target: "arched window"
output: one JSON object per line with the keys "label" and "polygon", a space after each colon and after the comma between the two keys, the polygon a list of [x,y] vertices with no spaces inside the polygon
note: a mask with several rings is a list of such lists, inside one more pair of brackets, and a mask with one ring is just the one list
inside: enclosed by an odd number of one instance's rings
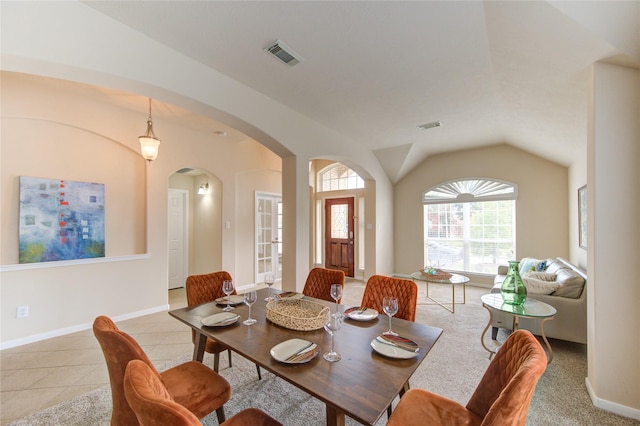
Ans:
{"label": "arched window", "polygon": [[320,187],[319,192],[333,191],[351,189],[364,188],[364,181],[355,171],[340,163],[336,163],[319,172]]}
{"label": "arched window", "polygon": [[425,265],[447,269],[481,273],[495,273],[497,266],[515,258],[516,237],[515,232],[515,204],[517,197],[517,185],[504,181],[480,178],[444,182],[423,192],[422,198],[424,215],[424,253]]}

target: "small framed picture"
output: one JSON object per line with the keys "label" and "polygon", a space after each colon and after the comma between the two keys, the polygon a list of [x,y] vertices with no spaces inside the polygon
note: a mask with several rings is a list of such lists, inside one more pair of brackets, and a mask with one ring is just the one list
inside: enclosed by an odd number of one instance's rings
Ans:
{"label": "small framed picture", "polygon": [[587,249],[587,198],[586,184],[578,189],[578,217],[579,225],[578,223],[579,237],[579,246],[584,249]]}

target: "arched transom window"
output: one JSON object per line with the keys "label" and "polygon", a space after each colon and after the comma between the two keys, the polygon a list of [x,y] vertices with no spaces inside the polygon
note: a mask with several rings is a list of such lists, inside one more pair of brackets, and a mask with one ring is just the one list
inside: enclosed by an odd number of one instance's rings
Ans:
{"label": "arched transom window", "polygon": [[320,172],[320,188],[319,192],[333,191],[351,189],[364,188],[364,181],[356,172],[344,165],[339,163],[335,163]]}
{"label": "arched transom window", "polygon": [[515,209],[518,185],[504,181],[480,178],[444,182],[423,192],[422,198],[424,214],[424,255],[425,265],[446,269],[480,273],[495,273],[497,266],[515,258],[516,237],[515,230]]}

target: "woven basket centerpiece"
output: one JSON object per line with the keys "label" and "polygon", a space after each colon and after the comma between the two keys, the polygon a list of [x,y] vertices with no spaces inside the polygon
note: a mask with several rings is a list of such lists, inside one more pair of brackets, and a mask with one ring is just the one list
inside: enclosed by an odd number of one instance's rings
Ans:
{"label": "woven basket centerpiece", "polygon": [[288,329],[304,331],[310,331],[322,328],[328,320],[330,313],[330,309],[326,306],[312,301],[300,299],[294,300],[277,300],[269,302],[266,306],[266,315],[267,319],[275,324]]}
{"label": "woven basket centerpiece", "polygon": [[423,269],[421,270],[421,274],[426,278],[433,280],[447,280],[451,278],[453,274],[440,270],[441,269],[430,268],[432,269],[426,268],[428,269]]}

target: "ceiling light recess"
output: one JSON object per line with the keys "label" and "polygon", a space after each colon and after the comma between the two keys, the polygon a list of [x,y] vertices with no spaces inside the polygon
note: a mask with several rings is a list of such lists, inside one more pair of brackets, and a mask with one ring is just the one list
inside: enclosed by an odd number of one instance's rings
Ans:
{"label": "ceiling light recess", "polygon": [[424,130],[436,127],[440,127],[442,124],[442,122],[440,121],[434,121],[436,122],[432,122],[423,124],[416,126],[422,130]]}
{"label": "ceiling light recess", "polygon": [[282,62],[290,66],[293,66],[304,60],[303,58],[294,51],[280,40],[278,39],[273,42],[270,46],[264,49],[268,53],[272,55],[278,59]]}

